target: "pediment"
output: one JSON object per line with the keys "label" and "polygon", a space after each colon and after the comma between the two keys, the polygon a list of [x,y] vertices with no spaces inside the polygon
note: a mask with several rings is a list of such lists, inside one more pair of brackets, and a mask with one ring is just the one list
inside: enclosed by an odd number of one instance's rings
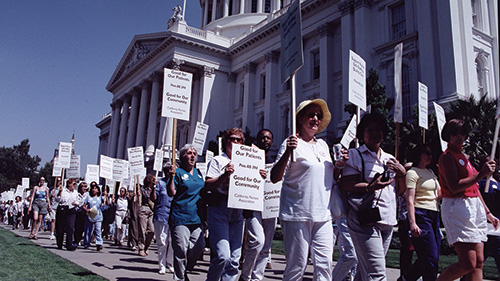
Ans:
{"label": "pediment", "polygon": [[166,31],[161,33],[136,35],[131,42],[128,47],[113,74],[106,87],[107,90],[114,84],[122,78],[127,75],[137,67],[152,53],[154,53],[154,50],[158,48],[161,44],[167,37]]}

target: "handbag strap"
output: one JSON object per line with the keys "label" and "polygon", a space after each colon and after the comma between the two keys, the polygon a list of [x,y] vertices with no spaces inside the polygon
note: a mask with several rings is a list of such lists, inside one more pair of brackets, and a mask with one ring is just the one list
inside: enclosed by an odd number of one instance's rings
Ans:
{"label": "handbag strap", "polygon": [[[362,169],[362,180],[363,182],[367,182],[365,176],[365,168],[364,159],[361,152],[357,147],[356,150],[358,153],[361,159]],[[381,196],[382,190],[381,190],[377,199],[375,206],[377,206],[380,198]],[[373,190],[372,192],[374,192]]]}

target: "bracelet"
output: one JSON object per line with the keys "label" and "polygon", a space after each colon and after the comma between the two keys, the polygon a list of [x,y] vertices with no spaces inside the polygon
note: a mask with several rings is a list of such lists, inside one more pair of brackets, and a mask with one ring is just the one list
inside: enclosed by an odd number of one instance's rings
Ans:
{"label": "bracelet", "polygon": [[338,163],[335,163],[335,168],[337,168],[337,169],[341,170],[345,167],[343,166],[341,167],[336,164]]}

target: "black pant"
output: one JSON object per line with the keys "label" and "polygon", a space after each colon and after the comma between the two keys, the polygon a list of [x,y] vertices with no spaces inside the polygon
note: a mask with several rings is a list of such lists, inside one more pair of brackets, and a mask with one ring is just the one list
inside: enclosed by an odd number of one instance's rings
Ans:
{"label": "black pant", "polygon": [[73,244],[73,238],[75,226],[76,212],[74,208],[69,209],[69,206],[58,206],[56,214],[56,236],[57,248],[62,249],[64,237],[64,233],[66,233],[66,249],[70,250],[74,249]]}
{"label": "black pant", "polygon": [[82,210],[77,212],[76,211],[75,230],[74,235],[74,239],[73,243],[76,244],[78,244],[83,238],[84,228],[84,224],[87,216],[85,212]]}

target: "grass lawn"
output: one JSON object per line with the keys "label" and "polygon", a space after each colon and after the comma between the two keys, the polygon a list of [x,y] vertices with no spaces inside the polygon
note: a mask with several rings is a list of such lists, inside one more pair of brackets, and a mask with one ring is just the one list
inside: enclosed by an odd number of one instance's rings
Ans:
{"label": "grass lawn", "polygon": [[0,228],[0,280],[107,280],[86,269],[79,266],[35,244],[26,238],[20,237],[7,230]]}
{"label": "grass lawn", "polygon": [[[495,263],[493,258],[489,257],[486,261],[483,267],[484,278],[494,280],[499,277]],[[399,249],[390,249],[386,257],[386,261],[387,267],[394,268],[399,268]],[[458,261],[457,255],[441,255],[439,261],[439,273],[448,266]],[[283,241],[279,240],[274,240],[272,247],[272,253],[280,254],[284,255],[283,245]],[[335,247],[334,256],[335,261],[339,259],[340,255],[338,251],[337,247]],[[414,254],[414,261],[416,258],[416,254]]]}

